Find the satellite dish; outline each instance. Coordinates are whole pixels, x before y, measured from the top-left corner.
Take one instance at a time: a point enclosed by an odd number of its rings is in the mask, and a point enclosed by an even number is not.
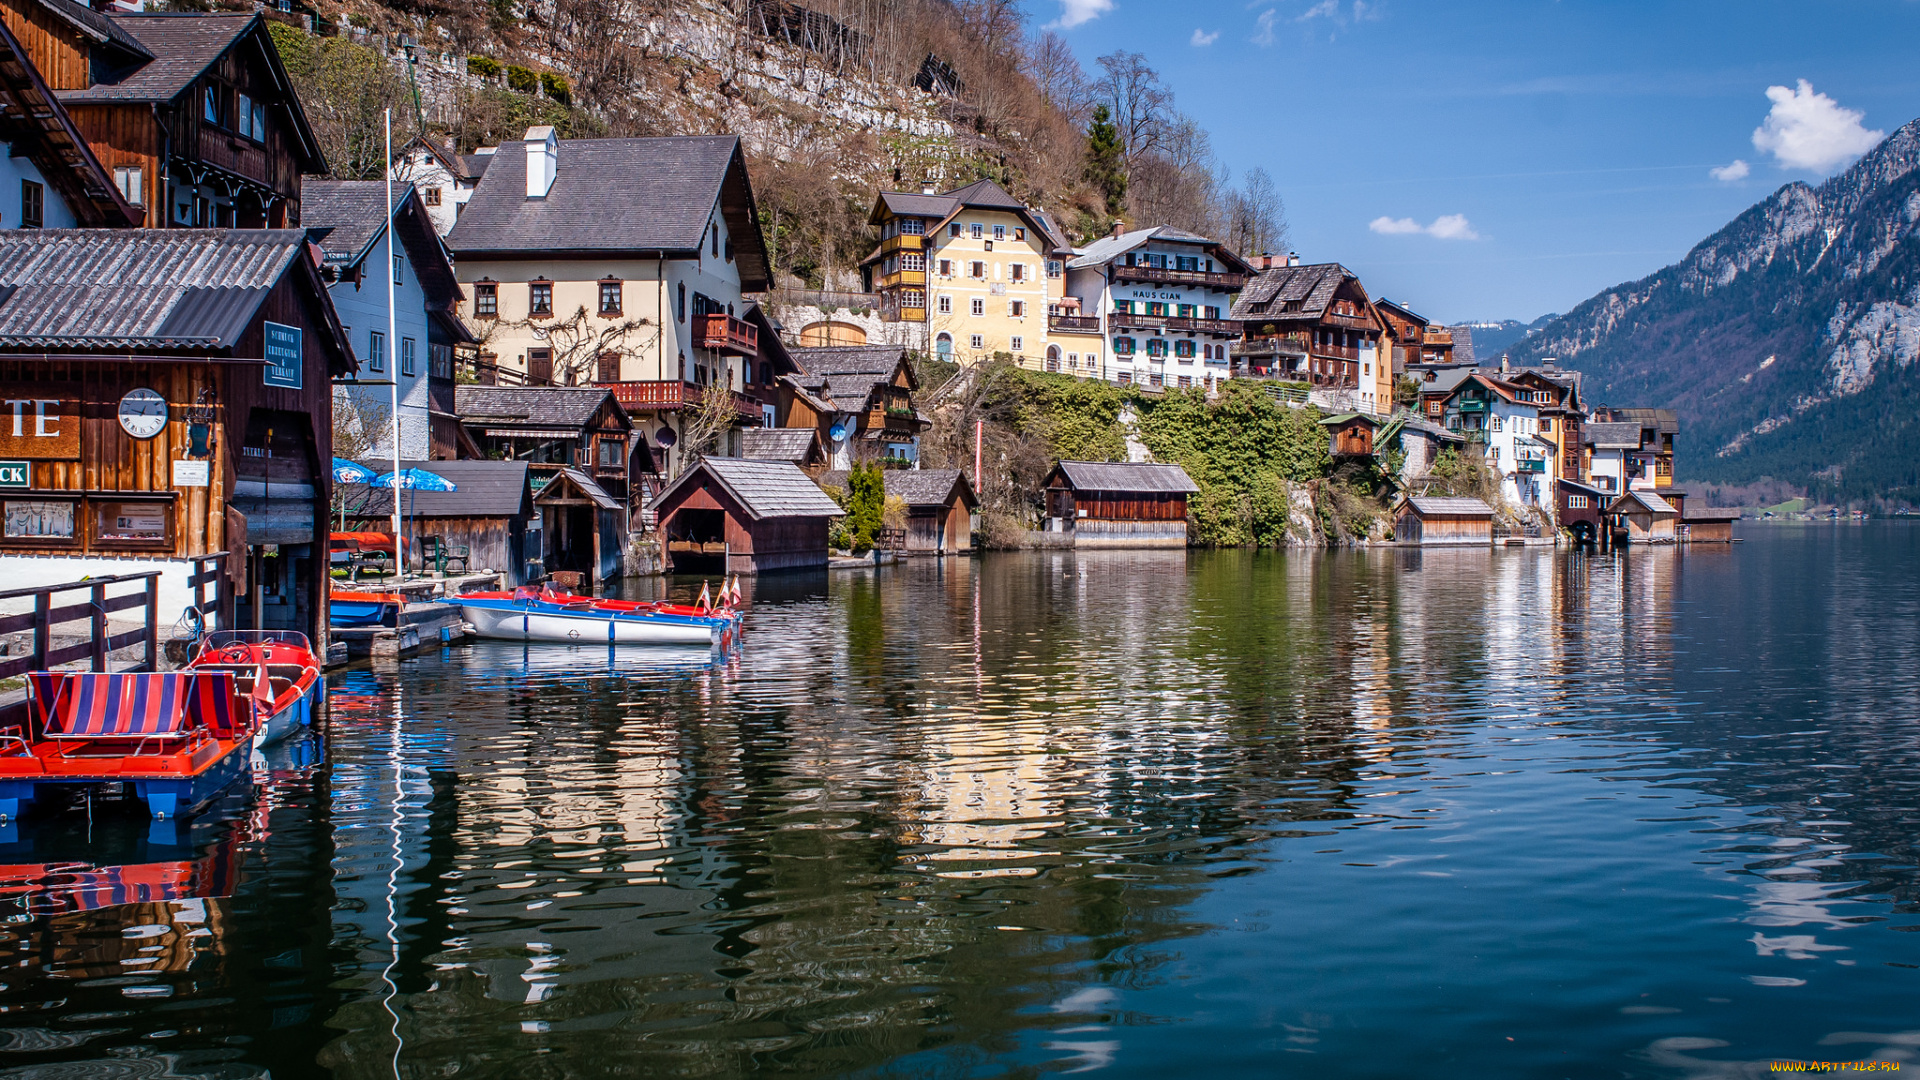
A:
[[[847,435],[847,430],[843,424],[836,424],[830,428],[829,433],[830,439],[836,443],[845,439]]]
[[[677,440],[677,435],[670,427],[662,426],[655,434],[655,441],[664,448],[671,448]]]

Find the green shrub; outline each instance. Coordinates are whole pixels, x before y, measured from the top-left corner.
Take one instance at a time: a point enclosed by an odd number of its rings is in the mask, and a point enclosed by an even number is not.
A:
[[[1275,545],[1285,541],[1290,517],[1286,484],[1318,480],[1332,473],[1329,441],[1318,409],[1285,407],[1257,385],[1228,380],[1211,401],[1201,389],[1169,391],[1157,400],[1142,397],[1138,435],[1158,461],[1181,464],[1201,491],[1189,499],[1189,519],[1194,540],[1209,546]]]
[[[498,78],[503,69],[502,65],[497,61],[489,57],[481,56],[470,56],[467,60],[467,69],[470,74],[486,79],[493,79]]]
[[[564,76],[551,72],[541,72],[540,77],[540,83],[543,93],[550,99],[563,104],[569,104],[571,100],[570,85]]]
[[[863,463],[855,466],[848,479],[848,496],[846,528],[851,538],[851,550],[858,554],[870,550],[879,531],[883,527],[886,499],[883,473],[876,463]]]
[[[505,68],[509,88],[517,92],[526,93],[533,93],[538,85],[538,77],[532,70],[518,65],[510,65]]]

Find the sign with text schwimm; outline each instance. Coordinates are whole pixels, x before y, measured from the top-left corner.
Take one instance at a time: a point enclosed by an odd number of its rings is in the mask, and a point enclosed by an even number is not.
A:
[[[267,385],[296,389],[302,388],[303,349],[301,329],[268,321],[264,323],[264,356],[267,362],[262,378]]]

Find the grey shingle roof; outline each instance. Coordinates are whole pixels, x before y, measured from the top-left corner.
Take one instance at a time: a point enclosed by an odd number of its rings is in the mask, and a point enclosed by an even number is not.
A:
[[[708,457],[671,484],[655,499],[656,505],[704,471],[715,478],[730,495],[755,519],[783,517],[834,517],[845,513],[806,474],[790,462]]]
[[[402,489],[402,508],[407,517],[514,517],[532,513],[527,462],[479,460],[441,461],[402,460],[402,469],[415,468],[441,476],[455,483],[456,491],[448,492]],[[349,517],[378,517],[392,515],[391,489],[344,484],[338,485]],[[377,473],[392,471],[392,460],[362,462]]]
[[[1149,492],[1156,493],[1193,493],[1199,490],[1180,466],[1164,464],[1059,461],[1056,466],[1075,491]]]
[[[545,198],[526,198],[526,155],[522,145],[509,144],[493,157],[446,242],[455,255],[471,257],[480,253],[555,254],[665,253],[670,256],[694,256],[706,241],[707,225],[718,202],[724,211],[744,291],[760,291],[766,282],[765,250],[755,215],[739,138],[730,135],[609,139],[559,140],[556,179]]]
[[[1330,305],[1340,284],[1356,275],[1341,264],[1329,263],[1273,268],[1260,272],[1251,279],[1236,300],[1230,316],[1235,319],[1275,321],[1305,319],[1317,321]],[[1301,301],[1300,310],[1284,312],[1280,309],[1290,301]]]
[[[792,347],[787,350],[801,371],[791,378],[798,384],[841,411],[857,411],[863,408],[875,389],[890,382],[905,354],[903,347],[895,345]]]
[[[1624,423],[1631,422],[1643,428],[1650,428],[1665,434],[1677,434],[1679,429],[1676,411],[1669,409],[1647,408],[1606,408],[1595,411],[1611,421]]]
[[[1457,363],[1474,364],[1475,356],[1471,327],[1466,325],[1453,325],[1445,328],[1450,332],[1452,340],[1452,360]]]
[[[1636,423],[1587,423],[1580,429],[1581,440],[1585,444],[1604,449],[1637,449],[1641,444],[1641,426]]]
[[[920,194],[900,192],[881,192],[879,197],[881,201],[893,214],[901,216],[944,218],[956,208],[958,201],[952,195],[938,194]]]
[[[946,219],[964,207],[1010,211],[1025,217],[1050,244],[1050,255],[1070,256],[1072,250],[1057,225],[1043,212],[1028,207],[991,180],[983,179],[948,192],[933,194],[881,191],[869,223],[878,224],[883,216],[878,211],[883,207],[895,215]]]
[[[68,0],[36,0],[40,7],[73,26],[85,36],[99,42],[107,43],[136,57],[150,57],[150,53],[111,18],[104,14],[93,10],[89,5]]]
[[[142,349],[231,348],[246,329],[270,290],[306,248],[301,230],[172,230],[0,230],[0,343],[10,347]]]
[[[497,154],[477,154],[460,155],[459,160],[465,169],[465,178],[472,179],[477,179],[485,175],[489,165]]]
[[[742,457],[754,459],[787,461],[797,464],[805,462],[817,446],[818,434],[814,428],[778,428],[750,427],[742,430]]]
[[[1657,494],[1646,490],[1630,488],[1610,505],[1608,512],[1612,513],[1625,512],[1623,504],[1637,501],[1642,507],[1657,514],[1678,514],[1674,507]]]
[[[900,498],[909,506],[945,506],[960,486],[959,500],[970,507],[978,504],[970,485],[961,484],[964,474],[959,470],[888,469],[883,471],[885,494],[890,498]],[[850,474],[847,470],[835,470],[820,474],[818,482],[822,488],[847,489]]]
[[[1408,501],[1422,517],[1491,517],[1492,509],[1488,504],[1478,498],[1435,496],[1413,496]]]
[[[611,392],[601,387],[512,387],[464,385],[455,387],[455,411],[468,425],[520,427],[549,427],[560,430],[576,431],[589,422],[611,396]]]
[[[112,17],[113,24],[133,37],[152,59],[116,82],[102,82],[85,89],[59,92],[62,101],[69,104],[100,102],[170,102],[191,85],[253,25],[256,15],[129,14]]]
[[[382,233],[391,207],[384,207],[386,184],[382,181],[344,181],[307,179],[301,184],[302,224],[316,240],[328,264],[356,265]],[[413,189],[410,184],[400,183],[394,186],[393,207],[397,207]]]
[[[581,469],[570,467],[562,467],[556,477],[563,477],[600,509],[618,510],[622,505]],[[537,504],[561,488],[553,481],[549,481],[535,498]]]

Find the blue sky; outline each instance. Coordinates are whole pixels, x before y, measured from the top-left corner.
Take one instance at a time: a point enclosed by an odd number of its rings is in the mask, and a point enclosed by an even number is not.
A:
[[[1175,90],[1177,106],[1208,127],[1223,163],[1236,172],[1263,165],[1286,199],[1293,246],[1306,261],[1341,261],[1358,272],[1372,294],[1401,300],[1434,319],[1535,318],[1667,265],[1746,208],[1793,179],[1814,182],[1843,168],[1873,138],[1920,116],[1920,1],[1795,2],[1767,0],[1615,3],[1502,0],[1473,4],[1412,0],[1192,0],[1032,0],[1035,26],[1054,22],[1091,71],[1095,57],[1119,48],[1143,53]]]

